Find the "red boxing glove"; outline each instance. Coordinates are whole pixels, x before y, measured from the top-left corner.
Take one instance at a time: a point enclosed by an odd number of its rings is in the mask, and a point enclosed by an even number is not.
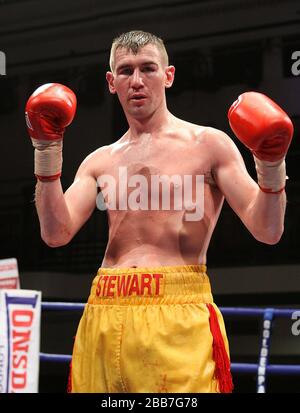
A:
[[[255,92],[246,92],[237,99],[230,108],[228,114],[229,123],[234,133],[241,142],[250,149],[254,156],[258,177],[258,184],[263,191],[271,193],[279,193],[284,189],[286,177],[284,159],[292,139],[293,133],[293,125],[289,117],[278,105],[265,95]]]
[[[72,121],[75,115],[76,107],[76,96],[70,89],[63,85],[54,83],[49,83],[38,88],[30,97],[26,105],[25,114],[28,131],[35,148],[35,174],[37,178],[43,181],[50,181],[59,178],[61,174],[62,162],[62,140],[65,129]]]

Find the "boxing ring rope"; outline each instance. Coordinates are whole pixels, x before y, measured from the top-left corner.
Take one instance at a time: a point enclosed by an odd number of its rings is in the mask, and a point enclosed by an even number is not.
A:
[[[284,364],[277,365],[273,364],[268,364],[272,331],[272,323],[275,317],[283,317],[292,318],[292,314],[300,310],[293,309],[263,308],[229,307],[220,307],[223,316],[231,316],[236,315],[244,317],[261,317],[263,321],[261,332],[261,342],[259,354],[259,359],[258,363],[231,363],[231,371],[234,373],[257,373],[257,393],[266,393],[266,381],[267,375],[280,375],[284,374],[295,375],[300,375],[300,365]],[[83,311],[85,304],[81,303],[51,302],[42,302],[42,311],[49,311],[53,310],[66,311]],[[56,362],[69,363],[71,360],[71,355],[57,354],[50,354],[40,352],[40,361],[47,362]]]

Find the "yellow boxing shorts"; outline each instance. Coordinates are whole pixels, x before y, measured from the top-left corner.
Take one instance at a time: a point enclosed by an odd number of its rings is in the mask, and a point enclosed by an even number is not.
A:
[[[233,387],[231,378],[228,345],[223,318],[213,299],[205,265],[185,265],[181,266],[136,268],[100,268],[92,284],[91,292],[77,331],[73,352],[70,385],[72,392],[115,393],[123,392],[130,393],[185,393],[208,392],[231,392]]]

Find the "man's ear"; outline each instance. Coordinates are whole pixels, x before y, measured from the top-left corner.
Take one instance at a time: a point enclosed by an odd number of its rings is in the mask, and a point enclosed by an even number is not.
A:
[[[108,85],[110,93],[115,94],[116,92],[114,85],[114,77],[113,73],[108,71],[106,74],[106,78]]]
[[[170,88],[172,85],[174,80],[175,74],[175,67],[173,66],[167,66],[165,70],[165,77],[166,75],[165,82],[165,86],[166,88]]]

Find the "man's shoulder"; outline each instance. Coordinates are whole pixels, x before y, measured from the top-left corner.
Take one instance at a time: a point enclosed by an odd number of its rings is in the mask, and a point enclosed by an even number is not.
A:
[[[210,153],[212,158],[216,163],[220,164],[225,162],[226,163],[231,161],[240,157],[239,151],[233,139],[227,134],[221,130],[211,127],[207,127],[205,131],[205,138],[206,146]]]
[[[216,128],[209,126],[198,124],[178,118],[176,118],[176,122],[175,123],[176,127],[182,130],[185,130],[193,134],[200,135],[213,136],[222,135],[225,133],[220,130]]]
[[[110,162],[113,155],[120,150],[120,149],[123,145],[124,144],[122,138],[117,141],[110,144],[104,145],[98,148],[92,152],[83,160],[82,165],[83,166],[93,169],[96,165],[97,169],[101,164],[102,167],[106,167],[107,162]]]
[[[95,161],[95,160],[99,160],[99,158],[103,158],[108,154],[110,145],[106,145],[101,147],[100,147],[95,150],[86,156],[86,157],[83,161],[83,163],[89,164]]]
[[[194,138],[198,141],[212,145],[218,145],[232,140],[226,133],[219,129],[209,126],[200,125],[185,121],[180,121],[183,130],[184,129]]]
[[[187,122],[186,122],[185,126],[190,132],[189,134],[192,138],[192,140],[195,144],[194,149],[197,148],[203,153],[203,150],[207,151],[210,157],[215,160],[225,159],[229,159],[236,154],[238,150],[232,138],[228,134],[221,130],[210,126],[203,126]]]
[[[78,172],[93,175],[97,172],[98,174],[98,170],[100,167],[101,171],[105,165],[107,160],[109,159],[109,155],[111,151],[110,145],[106,145],[96,149],[85,157],[80,166]]]
[[[212,127],[208,126],[204,126],[202,130],[200,135],[199,136],[204,139],[205,139],[206,142],[214,147],[225,147],[230,146],[234,143],[233,142],[229,135],[228,135],[223,131],[219,129]]]
[[[229,138],[227,134],[221,130],[214,127],[209,126],[205,126],[199,127],[198,125],[198,128],[202,128],[198,130],[201,131],[202,131],[202,135],[209,139],[225,139],[225,140]]]

